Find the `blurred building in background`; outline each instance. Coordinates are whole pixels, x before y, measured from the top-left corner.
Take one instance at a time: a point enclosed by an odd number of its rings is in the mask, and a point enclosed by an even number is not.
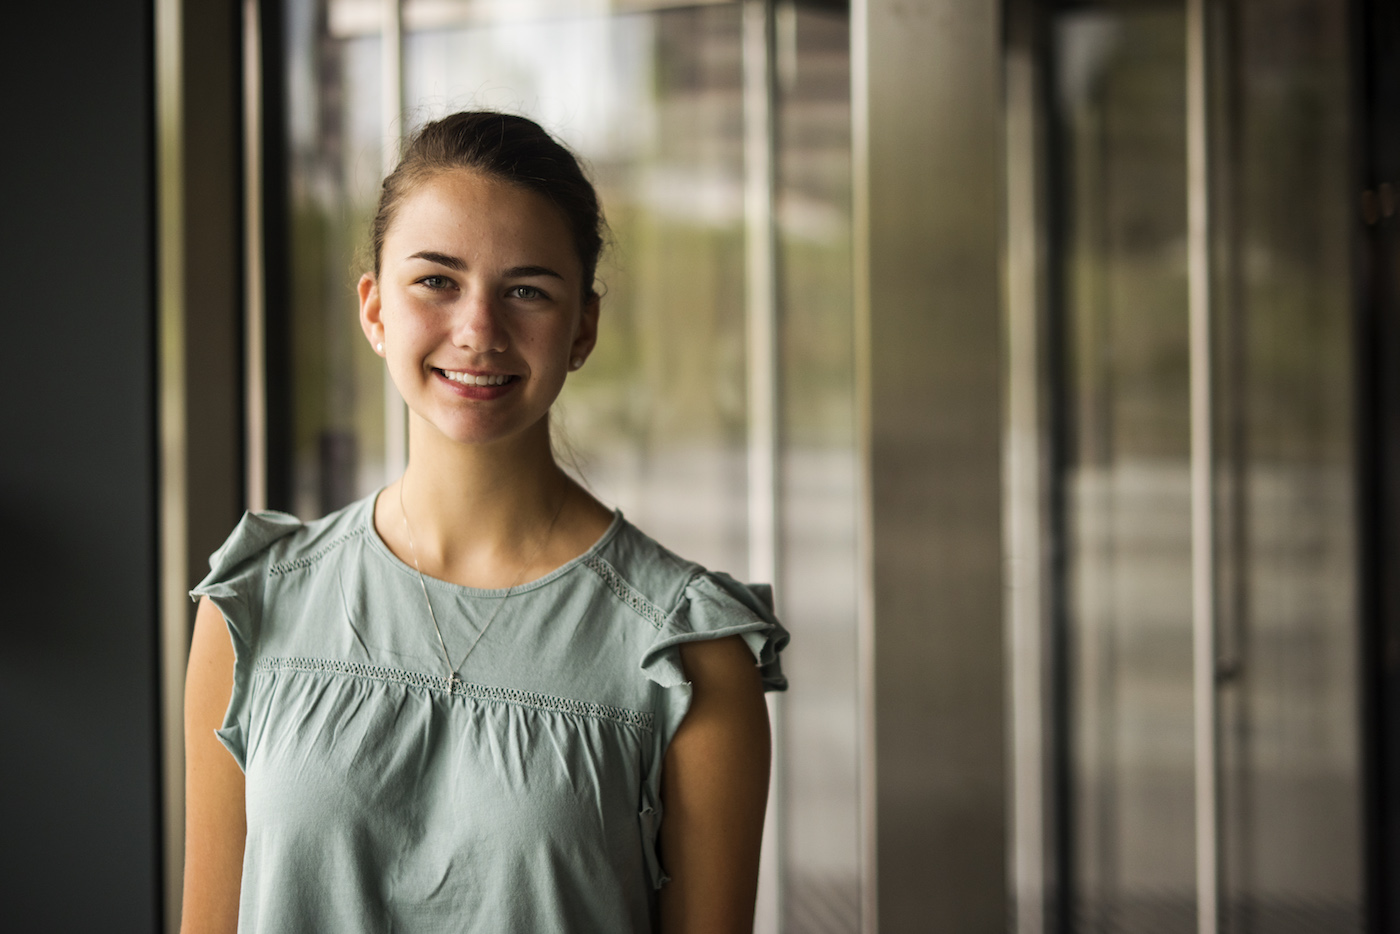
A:
[[[405,409],[359,331],[354,293],[380,180],[415,127],[454,110],[489,108],[528,114],[569,144],[590,168],[612,229],[598,350],[560,398],[555,428],[570,471],[651,535],[712,568],[773,584],[792,639],[789,693],[771,700],[777,744],[757,927],[764,934],[915,932],[1050,934],[1389,934],[1400,931],[1400,118],[1400,10],[1377,0],[155,0],[132,54],[150,62],[151,144],[122,177],[145,184],[152,295],[130,307],[153,382],[131,444],[131,477],[148,477],[148,540],[131,552],[140,586],[118,637],[150,656],[113,674],[104,696],[141,737],[108,763],[120,792],[77,806],[38,779],[15,787],[63,816],[19,823],[29,857],[11,871],[18,899],[47,900],[73,831],[93,832],[123,860],[121,896],[61,902],[56,919],[101,918],[116,930],[176,929],[183,842],[181,695],[192,610],[185,593],[243,508],[281,508],[312,519],[378,489],[404,467]],[[13,696],[108,658],[78,636],[110,623],[72,613],[73,643],[24,642],[1,663]],[[84,766],[46,736],[85,721],[76,707],[37,732],[16,719],[10,748],[60,775]],[[6,517],[67,507],[73,494],[14,472],[3,490]],[[51,593],[43,563],[27,562],[13,592]],[[40,430],[18,422],[5,435],[37,449]],[[74,339],[53,322],[29,343]],[[81,545],[118,551],[117,535]]]

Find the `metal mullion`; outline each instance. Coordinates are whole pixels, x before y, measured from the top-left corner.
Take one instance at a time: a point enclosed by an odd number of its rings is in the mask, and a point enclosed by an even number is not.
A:
[[[1188,224],[1188,265],[1190,384],[1192,610],[1198,934],[1218,934],[1220,923],[1220,832],[1217,668],[1216,567],[1212,328],[1209,79],[1207,0],[1187,0],[1186,37]]]
[[[773,222],[775,178],[772,61],[772,0],[746,0],[744,7],[743,48],[744,53],[746,312],[747,331],[749,572],[754,579],[769,581],[776,575],[777,407],[777,304],[776,233]]]
[[[873,325],[870,180],[871,148],[870,0],[850,0],[851,212],[852,249],[851,259],[857,495],[857,673],[859,721],[858,798],[860,932],[874,934],[879,926],[878,827],[878,749],[876,731],[875,535],[874,514],[872,368]]]
[[[245,306],[244,310],[245,508],[256,511],[268,508],[268,459],[265,232],[263,161],[263,81],[261,0],[243,0],[243,17],[244,265]]]
[[[177,930],[181,916],[185,826],[183,700],[190,628],[188,585],[188,457],[185,341],[185,265],[184,128],[183,5],[179,0],[158,0],[155,11],[157,132],[159,299],[158,326],[158,392],[160,453],[160,628],[164,830],[164,922],[167,930]]]
[[[1057,877],[1052,856],[1057,829],[1053,804],[1053,678],[1048,537],[1050,528],[1047,342],[1044,177],[1045,154],[1037,12],[1034,3],[1024,0],[1008,4],[1005,57],[1005,126],[1006,156],[1004,241],[1005,259],[1005,434],[1003,458],[1003,539],[1008,583],[1005,616],[1009,688],[1008,753],[1012,764],[1008,793],[1009,894],[1013,905],[1016,934],[1044,934],[1055,929],[1049,907]]]
[[[403,13],[401,0],[382,0],[382,23],[380,53],[381,81],[381,105],[384,134],[382,154],[382,174],[387,176],[397,165],[401,150],[400,142],[404,134],[403,69]],[[407,406],[385,368],[383,372],[384,437],[385,448],[384,481],[388,482],[402,473],[408,464]]]
[[[775,21],[773,0],[745,0],[742,11],[742,30],[747,357],[748,569],[750,580],[778,582],[778,307],[776,230],[774,220],[776,175],[776,138]],[[782,703],[778,696],[769,694],[768,703],[774,734],[772,771],[764,835],[755,930],[764,934],[777,934],[784,929],[782,828]]]

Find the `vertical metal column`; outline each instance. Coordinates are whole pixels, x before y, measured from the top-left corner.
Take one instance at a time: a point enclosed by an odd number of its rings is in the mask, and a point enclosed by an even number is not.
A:
[[[156,6],[156,78],[159,263],[158,294],[158,379],[160,492],[160,636],[163,810],[164,814],[164,922],[166,931],[178,931],[181,917],[185,826],[183,702],[190,624],[188,589],[189,567],[186,409],[184,230],[185,213],[183,124],[184,96],[183,39],[183,5],[181,0],[159,0]]]
[[[1187,0],[1187,127],[1191,481],[1192,595],[1198,934],[1218,934],[1220,913],[1220,865],[1218,763],[1218,719],[1216,681],[1216,539],[1214,497],[1212,313],[1211,302],[1211,230],[1209,109],[1208,105],[1209,77],[1207,0]]]
[[[400,156],[400,142],[404,134],[403,71],[403,24],[401,0],[382,0],[381,67],[381,104],[384,133],[382,157],[382,172],[386,175],[394,169]],[[407,409],[404,401],[390,377],[386,365],[383,377],[385,455],[384,482],[389,482],[402,473],[407,464]]]
[[[861,505],[861,661],[863,712],[863,924],[889,931],[1007,931],[1007,739],[1003,521],[1004,368],[1003,299],[1004,98],[1002,0],[855,0],[852,5],[854,257]]]
[[[1006,625],[1011,777],[1008,788],[1010,883],[1016,934],[1044,934],[1054,928],[1047,906],[1057,877],[1051,856],[1056,829],[1052,804],[1051,745],[1054,741],[1048,569],[1048,429],[1044,388],[1048,385],[1044,335],[1046,298],[1043,124],[1035,0],[1011,0],[1006,9],[1005,122],[1006,379],[1003,530],[1007,580]]]
[[[756,581],[777,582],[778,478],[778,300],[775,223],[776,145],[774,47],[774,6],[772,0],[745,0],[742,13],[747,370],[749,578]],[[782,787],[782,746],[783,728],[781,695],[768,695],[774,738],[773,768],[765,827],[755,930],[763,934],[778,934],[783,930]]]
[[[244,313],[245,509],[266,510],[268,502],[266,315],[265,234],[262,148],[263,144],[262,109],[263,92],[260,0],[243,0],[243,128],[244,278],[245,300]]]
[[[207,557],[228,534],[242,510],[242,375],[237,351],[242,327],[240,241],[244,207],[240,201],[240,36],[238,20],[242,0],[161,0],[155,6],[158,206],[158,324],[161,698],[166,925],[175,931],[180,917],[184,854],[184,793],[183,696],[194,607],[188,597],[188,589],[204,574]]]
[[[194,608],[187,591],[203,575],[207,558],[236,523],[244,502],[242,479],[242,377],[238,352],[242,324],[240,246],[243,206],[240,200],[240,0],[159,0],[155,7],[158,236],[158,351],[161,701],[166,922],[172,931],[179,925],[184,853],[184,787],[183,694]]]
[[[856,545],[858,565],[857,620],[858,735],[859,855],[860,930],[865,934],[877,934],[879,927],[878,773],[876,731],[875,563],[871,381],[871,256],[870,229],[871,99],[870,13],[867,0],[851,0],[850,37],[852,209],[852,252],[855,432],[857,493]]]

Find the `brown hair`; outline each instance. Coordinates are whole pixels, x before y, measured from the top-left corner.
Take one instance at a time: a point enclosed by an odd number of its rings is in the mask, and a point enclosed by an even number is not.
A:
[[[452,169],[470,169],[543,195],[560,210],[570,230],[582,268],[582,286],[585,299],[595,293],[594,279],[606,228],[595,190],[572,153],[534,122],[521,116],[489,111],[459,112],[424,125],[409,141],[396,168],[384,179],[371,229],[373,271],[379,276],[383,243],[399,204],[416,186],[437,173]]]

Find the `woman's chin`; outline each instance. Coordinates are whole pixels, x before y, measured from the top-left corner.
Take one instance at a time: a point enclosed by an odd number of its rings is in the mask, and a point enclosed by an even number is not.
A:
[[[467,418],[442,416],[425,418],[420,415],[419,419],[430,429],[428,433],[443,442],[455,445],[476,448],[489,448],[493,447],[510,448],[538,433],[548,437],[547,412],[534,418],[506,417],[479,417]]]

